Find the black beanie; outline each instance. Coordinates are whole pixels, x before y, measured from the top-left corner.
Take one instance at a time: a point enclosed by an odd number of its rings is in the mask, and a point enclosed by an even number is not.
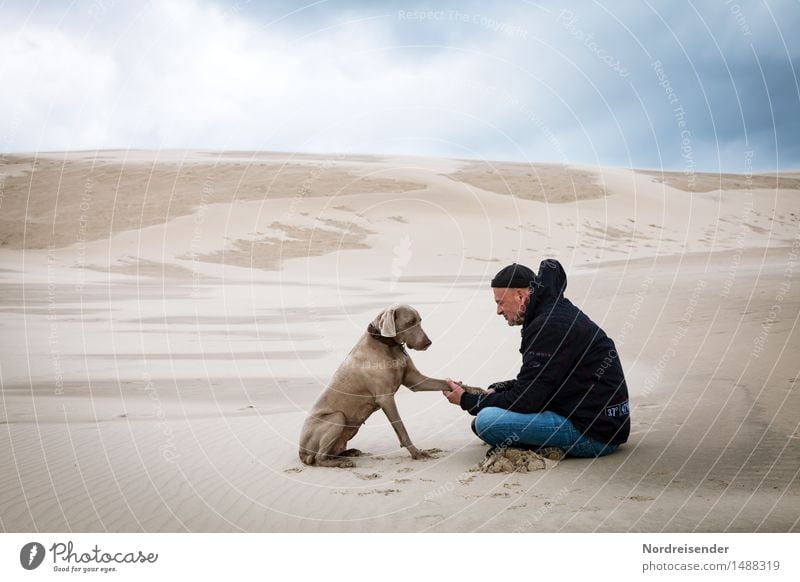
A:
[[[500,270],[491,282],[491,288],[529,288],[534,284],[536,277],[535,273],[529,268],[523,265],[514,263]]]

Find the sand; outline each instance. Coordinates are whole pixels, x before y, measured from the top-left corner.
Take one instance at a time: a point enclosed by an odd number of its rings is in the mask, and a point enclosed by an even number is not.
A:
[[[331,157],[239,152],[77,152],[8,158],[0,165],[0,326],[0,531],[25,531],[360,531],[800,531],[800,399],[798,395],[800,194],[791,179],[763,183],[747,177],[716,177],[731,189],[680,190],[680,173],[664,179],[628,169],[520,165],[416,158]],[[434,345],[413,357],[420,370],[437,377],[453,376],[477,387],[514,376],[519,365],[518,334],[495,315],[487,281],[511,260],[535,266],[545,255],[559,258],[570,276],[567,295],[615,338],[629,381],[632,406],[632,438],[613,455],[595,460],[569,458],[526,473],[469,472],[488,451],[469,430],[469,417],[436,393],[398,392],[399,411],[417,448],[440,450],[427,460],[412,461],[380,412],[371,417],[351,445],[368,453],[350,469],[307,468],[296,458],[300,426],[312,403],[373,316],[389,303],[402,300],[419,308]],[[87,182],[93,184],[88,207],[80,208]],[[547,177],[527,184],[526,172]]]
[[[553,451],[547,454],[512,447],[497,449],[490,449],[485,457],[469,470],[473,472],[490,473],[527,473],[531,471],[544,470],[548,469],[548,460],[561,460],[564,455],[564,450],[548,447]]]
[[[765,174],[721,174],[697,172],[687,172],[683,173],[639,170],[644,174],[655,177],[657,181],[686,192],[710,192],[716,190],[744,190],[761,189],[778,190],[782,189],[797,190],[800,186],[800,179],[794,173],[776,174],[771,175]]]
[[[196,213],[200,208],[237,201],[259,201],[277,198],[333,197],[366,192],[402,192],[420,186],[413,183],[401,183],[375,176],[358,176],[350,171],[357,162],[347,157],[324,159],[295,155],[282,157],[217,153],[194,153],[190,156],[167,152],[143,158],[124,152],[101,152],[97,155],[70,155],[6,156],[2,169],[4,199],[1,229],[0,247],[38,249],[109,237],[118,232],[149,226]]]
[[[574,168],[565,172],[563,166],[550,164],[489,163],[491,164],[469,164],[463,169],[449,175],[452,179],[492,192],[509,194],[521,199],[538,201],[553,204],[573,202],[601,198],[605,195],[605,191],[597,180],[596,172]]]

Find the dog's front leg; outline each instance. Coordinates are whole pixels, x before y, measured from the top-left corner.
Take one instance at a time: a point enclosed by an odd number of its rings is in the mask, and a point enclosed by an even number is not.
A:
[[[393,395],[389,395],[378,398],[378,403],[386,415],[397,435],[400,441],[401,447],[407,448],[413,459],[417,459],[429,457],[429,454],[416,448],[412,443],[405,427],[400,417]]]
[[[428,377],[418,371],[410,361],[406,367],[402,382],[403,385],[414,391],[446,391],[450,390],[449,386],[444,380],[440,380]]]
[[[413,391],[449,391],[450,387],[445,381],[428,377],[421,373],[411,364],[406,368],[402,384]],[[469,386],[459,383],[468,393],[476,394],[485,393],[483,389]]]

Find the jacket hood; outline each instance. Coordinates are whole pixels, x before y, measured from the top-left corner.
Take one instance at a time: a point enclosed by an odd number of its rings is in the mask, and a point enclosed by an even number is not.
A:
[[[546,259],[541,262],[537,276],[536,292],[543,298],[561,298],[567,286],[567,279],[566,274],[561,264],[556,259]]]
[[[533,289],[532,308],[528,310],[527,316],[533,317],[534,313],[538,311],[542,305],[562,298],[567,285],[567,279],[566,274],[561,264],[556,259],[545,259],[540,264],[539,269]]]

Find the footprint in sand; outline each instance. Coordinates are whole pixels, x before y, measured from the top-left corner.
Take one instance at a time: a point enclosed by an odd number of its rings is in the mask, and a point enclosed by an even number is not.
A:
[[[632,500],[637,501],[653,501],[656,499],[655,498],[648,496],[638,495],[634,495],[636,496],[630,496],[626,498]]]
[[[376,489],[376,490],[367,491],[358,493],[359,496],[363,496],[377,493],[386,496],[397,493],[401,492],[397,489],[390,489],[380,490]]]
[[[358,478],[364,480],[373,480],[381,478],[381,474],[375,473],[368,474],[352,473]]]
[[[285,473],[299,473],[303,471],[303,469],[299,467],[295,467],[291,468],[284,470]]]
[[[405,473],[412,472],[413,470],[413,468],[409,467],[405,467],[397,470],[398,473]]]

